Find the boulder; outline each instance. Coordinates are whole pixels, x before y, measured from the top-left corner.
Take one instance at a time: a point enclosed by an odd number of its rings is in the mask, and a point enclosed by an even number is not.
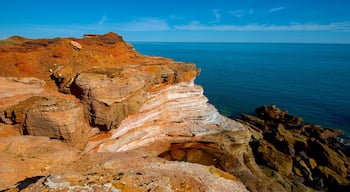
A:
[[[77,148],[82,149],[85,145],[89,137],[92,136],[91,128],[84,118],[84,110],[82,105],[71,100],[52,96],[46,96],[44,97],[34,96],[11,107],[4,110],[4,118],[1,119],[10,124],[15,124],[18,126],[22,126],[22,130],[23,134],[38,136],[44,136],[56,139],[60,139]]]
[[[340,136],[343,134],[343,131],[319,126],[320,125],[305,124],[301,126],[300,130],[300,134],[304,135],[310,138],[314,138],[323,142],[328,142],[327,139],[328,139]]]
[[[292,125],[297,124],[301,124],[303,121],[303,119],[299,117],[298,117],[288,114],[288,111],[282,111],[274,105],[270,106],[264,106],[260,107],[255,110],[259,118],[279,122],[286,124],[290,124]]]
[[[82,49],[82,47],[78,42],[71,40],[70,43],[73,47],[74,49],[78,50],[78,51]]]
[[[145,93],[144,89],[146,84],[146,79],[144,75],[138,71],[130,69],[119,69],[97,69],[80,73],[75,80],[73,90],[73,94],[80,98],[84,104],[86,113],[86,118],[89,119],[91,125],[98,127],[102,130],[109,130],[118,127],[121,121],[129,115],[137,113],[140,109],[145,99]]]

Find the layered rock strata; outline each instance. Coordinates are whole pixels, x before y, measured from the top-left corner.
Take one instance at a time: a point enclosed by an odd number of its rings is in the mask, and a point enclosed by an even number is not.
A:
[[[349,152],[350,148],[350,143],[340,137],[342,133],[341,131],[315,125],[304,123],[302,118],[291,115],[286,111],[281,110],[275,106],[264,106],[256,109],[257,117],[246,114],[242,115],[244,121],[248,123],[253,134],[253,138],[250,143],[257,163],[261,165],[266,174],[274,178],[285,187],[287,191],[307,190],[342,191],[346,191],[350,190],[350,156]]]
[[[202,88],[193,82],[199,71],[193,64],[175,62],[169,59],[154,57],[146,57],[138,53],[117,35],[111,33],[104,35],[87,35],[82,39],[43,39],[35,40],[18,37],[13,37],[5,41],[1,47],[0,61],[6,75],[1,80],[8,83],[2,83],[1,98],[7,100],[0,107],[0,131],[1,177],[7,177],[0,182],[0,189],[32,191],[60,191],[65,190],[84,191],[151,191],[247,191],[247,188],[256,191],[270,187],[265,181],[272,181],[264,176],[251,157],[247,143],[250,137],[248,129],[243,125],[220,115],[212,105],[208,104]],[[184,157],[179,157],[178,153],[185,153]],[[256,182],[250,182],[252,177]]]
[[[283,145],[283,150],[266,138],[265,132],[275,134],[263,119],[250,124],[221,116],[203,94],[203,88],[193,83],[199,71],[194,64],[177,62],[165,58],[144,56],[138,53],[117,34],[109,33],[104,35],[85,35],[83,39],[70,38],[42,39],[28,39],[20,37],[12,37],[0,43],[0,65],[3,70],[0,86],[0,176],[3,178],[0,183],[0,190],[16,191],[20,190],[27,191],[301,191],[307,191],[308,182],[294,182],[292,186],[286,179],[291,173],[304,175],[308,171],[313,174],[315,167],[329,177],[339,177],[333,172],[340,171],[343,178],[348,172],[348,165],[333,158],[329,164],[321,163],[316,159],[307,161],[297,148],[300,139],[279,126],[278,141],[291,140],[290,144]],[[278,116],[269,116],[297,124],[300,120],[282,113],[283,119]],[[326,150],[321,143],[310,139],[307,145]],[[269,162],[266,167],[259,167],[255,161],[255,157],[259,161]],[[295,169],[295,162],[307,165],[305,169]],[[305,128],[304,134],[314,135],[313,129]],[[338,156],[329,150],[323,160],[331,156]],[[326,132],[320,132],[320,138],[328,140]],[[279,179],[271,178],[269,173],[279,175]],[[267,126],[256,128],[256,122]],[[266,151],[270,155],[256,156]],[[292,156],[294,150],[301,157]],[[326,167],[339,163],[339,167]]]

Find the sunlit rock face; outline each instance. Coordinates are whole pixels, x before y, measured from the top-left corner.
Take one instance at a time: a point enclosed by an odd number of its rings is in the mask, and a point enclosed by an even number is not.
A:
[[[164,64],[157,64],[153,63],[146,65],[133,65],[121,67],[109,68],[94,68],[80,72],[73,81],[71,88],[71,92],[83,102],[85,107],[86,117],[90,122],[91,125],[99,128],[104,131],[118,128],[122,120],[131,115],[139,112],[145,101],[148,97],[147,94],[149,89],[156,85],[168,85],[184,81],[190,81],[187,79],[193,79],[197,74],[197,70],[193,64],[188,64],[172,62],[165,62]]]
[[[213,166],[236,176],[246,185],[249,190],[257,191],[272,190],[278,190],[283,191],[280,185],[274,183],[265,176],[256,165],[247,144],[250,139],[250,133],[244,125],[219,114],[216,108],[208,103],[208,99],[204,96],[202,87],[190,81],[167,85],[157,85],[149,89],[146,94],[147,98],[138,113],[129,116],[121,122],[120,126],[116,129],[111,131],[109,136],[99,139],[90,141],[86,147],[86,151],[91,153],[96,152],[121,152],[136,151],[146,157],[159,157],[169,161],[182,161],[209,166]]]
[[[41,39],[28,39],[20,37],[11,37],[0,44],[0,63],[2,71],[0,81],[0,177],[0,190],[49,191],[211,191],[283,191],[282,186],[267,177],[256,164],[250,148],[248,144],[252,135],[246,125],[220,115],[216,108],[209,104],[201,86],[193,84],[199,71],[194,64],[178,62],[164,58],[143,56],[136,51],[118,35],[113,32],[103,35],[85,35],[83,39],[69,38]]]
[[[247,192],[246,187],[234,176],[214,167],[205,166],[197,164],[182,162],[166,161],[163,159],[155,157],[146,157],[135,151],[111,153],[102,153],[85,155],[77,161],[66,167],[66,169],[38,179],[36,183],[27,187],[24,191],[119,191],[127,192],[140,191],[228,191]]]
[[[84,110],[81,104],[65,98],[61,98],[53,96],[33,96],[10,107],[0,111],[0,120],[8,126],[11,125],[21,133],[24,135],[43,136],[50,137],[48,138],[62,140],[72,146],[74,146],[79,149],[83,149],[89,137],[93,135],[91,128],[84,118]]]
[[[112,131],[111,139],[99,146],[97,152],[112,151],[122,151],[131,150],[144,147],[150,145],[154,145],[160,142],[165,144],[159,146],[160,148],[165,147],[169,147],[171,143],[183,142],[189,142],[194,139],[199,141],[206,136],[227,132],[236,132],[244,136],[234,139],[235,144],[241,144],[246,142],[249,138],[248,132],[243,125],[220,115],[216,109],[211,105],[207,103],[208,99],[204,96],[202,87],[193,84],[193,82],[184,82],[173,85],[168,85],[160,89],[157,87],[147,93],[147,98],[139,113],[130,116],[123,121],[118,129]],[[152,149],[151,153],[156,153],[157,149]],[[163,152],[161,148],[158,153]],[[204,140],[201,142],[210,142]]]
[[[46,83],[43,81],[37,78],[31,77],[0,77],[0,107],[9,106],[13,105],[19,102],[20,101],[30,97],[36,94],[39,94],[45,92],[44,87]]]

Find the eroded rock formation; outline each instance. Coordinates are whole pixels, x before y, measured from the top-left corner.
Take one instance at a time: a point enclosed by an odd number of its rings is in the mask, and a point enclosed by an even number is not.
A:
[[[275,106],[264,106],[256,109],[257,117],[246,114],[242,115],[243,119],[250,124],[250,129],[254,136],[250,144],[253,150],[255,158],[259,165],[263,166],[265,173],[274,177],[289,191],[296,191],[293,189],[304,190],[308,187],[316,190],[335,191],[348,191],[350,188],[350,157],[349,153],[350,147],[350,143],[339,137],[343,134],[341,131],[302,122],[302,118],[291,115],[286,111],[282,111]]]
[[[222,116],[203,94],[203,88],[193,83],[199,71],[194,64],[177,62],[159,57],[147,57],[138,53],[117,34],[110,33],[103,35],[85,35],[83,39],[68,38],[44,39],[35,40],[18,37],[12,37],[0,43],[0,65],[3,70],[0,86],[0,176],[7,178],[0,181],[0,190],[48,191],[226,191],[294,191],[310,189],[301,182],[291,185],[286,178],[293,173],[303,175],[316,169],[330,177],[345,177],[348,172],[348,164],[339,162],[336,153],[317,140],[306,141],[288,132],[285,127],[280,126],[274,131],[269,131],[271,126],[261,119],[257,118],[249,124]],[[315,158],[307,161],[296,147],[301,141],[316,148],[325,150],[324,159],[333,163],[321,163]],[[277,116],[268,113],[272,119],[281,119],[291,124],[299,123],[300,119],[277,112]],[[317,134],[325,140],[329,141],[328,132],[315,132],[313,128],[304,127],[305,137]],[[260,167],[256,164],[253,152],[258,160],[268,162],[269,170],[276,169],[272,174],[276,177],[271,179],[266,167]],[[275,134],[282,146],[265,139],[267,134]],[[305,168],[296,169],[296,161]],[[339,166],[329,168],[330,164]],[[275,180],[278,173],[280,180]],[[305,155],[312,155],[305,151]],[[262,157],[255,155],[261,153]]]

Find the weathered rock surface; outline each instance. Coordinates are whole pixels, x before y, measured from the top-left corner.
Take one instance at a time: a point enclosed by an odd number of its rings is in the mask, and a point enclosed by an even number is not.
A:
[[[66,166],[79,158],[78,154],[78,150],[63,143],[58,140],[51,140],[47,137],[31,136],[13,136],[11,137],[0,138],[0,188],[1,190],[12,187],[16,183],[25,179],[37,176],[47,175],[54,171],[57,168],[61,166]]]
[[[242,115],[243,119],[250,124],[250,128],[255,135],[250,143],[252,147],[257,163],[263,166],[266,173],[281,183],[287,191],[296,191],[301,190],[300,185],[305,190],[311,190],[312,187],[314,190],[335,191],[348,191],[350,188],[350,160],[349,149],[350,145],[338,137],[343,133],[341,131],[310,124],[304,124],[301,118],[289,114],[285,111],[282,111],[275,106],[264,106],[256,109],[257,117],[245,114]],[[279,177],[275,177],[277,172]],[[300,186],[295,189],[295,185]]]
[[[247,191],[244,185],[235,177],[216,168],[183,162],[173,162],[155,157],[149,157],[143,156],[134,151],[129,152],[92,154],[84,156],[78,161],[67,166],[66,170],[42,178],[35,184],[28,187],[23,191],[66,191],[68,190],[77,191],[163,191]]]
[[[214,166],[218,168],[234,175],[242,181],[250,191],[255,191],[284,190],[279,184],[273,185],[271,181],[267,178],[255,164],[247,144],[250,138],[250,134],[245,126],[233,120],[220,115],[216,109],[211,105],[207,103],[207,99],[203,94],[203,89],[192,82],[182,82],[177,84],[161,86],[161,88],[157,86],[147,92],[147,98],[141,108],[139,113],[131,115],[122,121],[118,129],[111,131],[111,137],[98,140],[94,140],[88,143],[86,150],[100,152],[121,152],[137,150],[145,156],[153,157],[158,156],[167,160],[182,161],[190,162],[210,166]]]
[[[13,125],[1,124],[0,125],[0,138],[14,136],[18,136],[22,135],[21,132],[22,129],[14,126]]]
[[[32,77],[25,77],[21,78],[11,77],[0,77],[0,107],[13,105],[22,100],[32,96],[35,94],[43,93],[45,91],[44,89],[45,81]]]
[[[104,130],[109,130],[112,128],[117,128],[120,124],[120,122],[128,116],[139,112],[146,98],[147,98],[146,93],[149,88],[156,84],[170,84],[182,81],[191,81],[197,74],[197,70],[193,64],[167,63],[161,64],[163,65],[155,64],[146,66],[138,65],[127,66],[122,68],[111,68],[107,69],[103,68],[95,68],[79,73],[75,79],[72,88],[72,94],[76,95],[85,105],[86,116],[92,125],[99,127]],[[176,71],[180,69],[182,71]]]
[[[0,88],[0,99],[4,98],[19,95],[33,94],[37,94],[42,92],[44,91],[43,87],[45,84],[45,82],[40,80],[36,78],[28,78],[0,77],[0,83],[1,81]]]
[[[70,100],[62,98],[58,98],[53,96],[48,96],[44,97],[34,96],[2,111],[2,118],[0,115],[0,120],[8,124],[16,125],[17,127],[21,127],[20,132],[25,135],[44,136],[55,139],[59,139],[63,140],[69,144],[78,148],[81,149],[85,146],[87,140],[92,134],[90,126],[84,118],[83,106],[80,104]]]
[[[199,71],[194,64],[177,62],[164,58],[143,56],[137,52],[118,35],[113,32],[103,35],[85,35],[83,39],[69,38],[41,39],[28,39],[16,36],[8,39],[0,44],[1,81],[0,86],[0,175],[0,190],[17,191],[176,191],[310,191],[310,187],[324,189],[334,189],[337,185],[347,189],[348,183],[349,163],[341,158],[348,157],[348,146],[336,139],[340,133],[331,130],[309,125],[300,125],[302,120],[272,107],[261,110],[261,117],[244,116],[247,122],[230,119],[220,115],[203,94],[203,88],[193,83]],[[256,160],[266,167],[258,167]],[[319,155],[310,149],[322,151]]]
[[[194,64],[175,62],[169,59],[154,57],[146,57],[138,53],[118,35],[110,33],[105,35],[87,35],[82,39],[42,39],[36,40],[17,37],[10,38],[8,42],[3,43],[0,49],[0,59],[3,69],[3,75],[31,79],[38,78],[31,85],[30,91],[16,92],[4,86],[3,92],[12,98],[22,94],[28,95],[9,105],[1,105],[0,110],[1,135],[0,142],[0,157],[2,169],[1,176],[7,177],[0,185],[0,190],[55,191],[65,190],[134,191],[145,191],[149,190],[162,191],[247,191],[247,187],[256,191],[270,187],[265,181],[270,181],[254,163],[247,143],[250,137],[248,129],[243,125],[220,115],[214,107],[208,104],[201,87],[193,84],[194,78],[200,73]],[[186,155],[182,158],[176,155],[177,161],[167,160],[165,154],[173,154],[177,151]],[[84,147],[88,139],[88,144],[83,151],[78,151]],[[250,182],[250,178],[256,178],[257,182]],[[58,91],[69,95],[61,95]]]

